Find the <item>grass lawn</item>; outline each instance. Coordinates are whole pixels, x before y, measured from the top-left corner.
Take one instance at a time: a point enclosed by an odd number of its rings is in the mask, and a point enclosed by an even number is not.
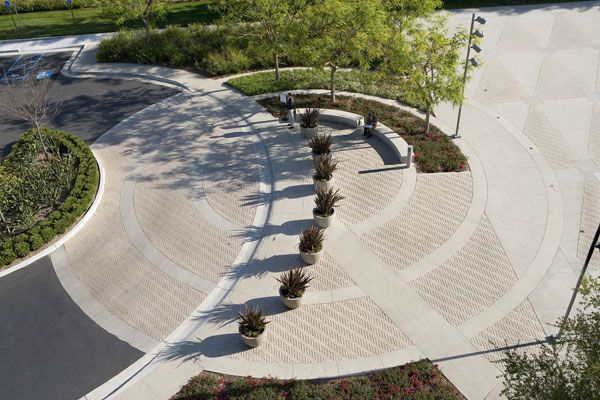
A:
[[[401,399],[412,398],[424,400],[463,400],[464,398],[436,367],[428,361],[424,360],[402,366],[353,377],[314,381],[289,381],[270,379],[258,379],[247,377],[224,376],[208,372],[203,372],[190,380],[171,400],[204,400],[208,399],[223,400],[267,400],[284,399],[291,400],[328,399],[368,400],[383,399]]]
[[[330,82],[329,71],[324,69],[295,69],[281,71],[280,80],[276,82],[273,72],[260,72],[231,79],[227,81],[228,85],[249,96],[283,91],[303,89],[330,89]],[[336,73],[336,90],[367,94],[390,99],[400,100],[402,96],[397,85],[389,78],[384,79],[369,71],[352,70],[348,71],[341,70]]]
[[[458,146],[445,134],[431,124],[429,133],[424,133],[424,121],[416,115],[376,101],[344,96],[338,96],[336,103],[331,104],[329,96],[313,94],[309,95],[294,95],[297,108],[314,107],[324,109],[338,109],[366,116],[369,111],[374,111],[381,122],[398,134],[410,145],[414,147],[414,157],[418,171],[427,173],[444,172],[453,172],[462,171],[468,168],[467,159]],[[272,114],[277,117],[284,117],[284,111],[280,106],[278,96],[257,101]]]
[[[24,27],[23,31],[16,32],[10,15],[0,15],[0,40],[20,38],[31,38],[36,37],[69,35],[117,31],[112,17],[102,15],[100,8],[82,8],[73,10],[75,20],[74,22],[69,10],[24,13],[19,14],[17,24]],[[209,0],[193,2],[174,3],[161,27],[168,25],[188,25],[192,23],[211,23],[218,15],[208,9]]]

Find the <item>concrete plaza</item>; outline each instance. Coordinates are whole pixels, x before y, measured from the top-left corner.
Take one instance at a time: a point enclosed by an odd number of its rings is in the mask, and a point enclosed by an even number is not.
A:
[[[102,76],[152,80],[181,88],[181,92],[132,115],[99,138],[92,147],[105,168],[104,190],[93,218],[50,258],[63,286],[84,312],[103,328],[147,355],[85,398],[167,399],[195,373],[206,370],[238,375],[314,378],[356,373],[391,366],[426,357],[439,364],[442,371],[468,399],[496,399],[501,388],[497,347],[539,341],[556,331],[552,324],[564,313],[600,216],[600,23],[600,4],[596,1],[551,6],[487,9],[480,12],[488,19],[481,57],[485,62],[469,82],[458,144],[469,159],[470,171],[456,173],[417,174],[414,168],[397,169],[384,142],[363,140],[359,132],[336,124],[321,127],[335,135],[335,155],[341,162],[335,181],[347,198],[340,206],[337,224],[326,231],[325,257],[309,269],[316,276],[303,308],[287,311],[278,299],[276,277],[283,271],[302,265],[297,253],[297,235],[312,219],[311,157],[303,139],[259,106],[256,100],[231,90],[223,82],[176,70],[127,64],[95,64],[93,40],[73,56],[64,73],[73,76]],[[247,304],[261,305],[269,315],[268,337],[263,347],[249,350],[237,338],[235,316]],[[451,135],[457,110],[446,104],[438,109],[435,124]],[[451,23],[468,24],[470,11],[454,12]],[[591,274],[600,275],[600,254],[592,259]]]

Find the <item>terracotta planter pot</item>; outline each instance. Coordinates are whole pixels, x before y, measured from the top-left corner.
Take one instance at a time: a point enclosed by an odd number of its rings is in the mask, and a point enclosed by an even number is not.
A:
[[[315,264],[320,258],[322,254],[323,250],[318,251],[320,252],[312,253],[308,253],[300,251],[300,255],[304,262],[309,265]]]
[[[314,220],[317,225],[322,228],[326,228],[330,226],[333,222],[335,215],[335,210],[333,210],[333,212],[330,216],[324,217],[320,216],[316,214],[316,209],[313,209],[313,214]]]
[[[306,128],[301,126],[300,128],[301,134],[302,134],[304,138],[309,139],[316,135],[318,130],[318,127],[310,128]]]
[[[281,287],[279,290],[279,294],[282,301],[289,309],[295,309],[301,306],[303,302],[303,297],[294,298],[286,297],[282,292]]]
[[[264,333],[262,333],[256,337],[252,337],[246,336],[239,332],[242,340],[247,346],[254,348],[260,346],[262,343],[265,335],[265,331],[262,332]]]
[[[319,190],[323,191],[327,191],[333,187],[333,180],[334,182],[333,176],[331,180],[324,181],[318,180],[313,177],[313,182],[315,187],[315,191]]]

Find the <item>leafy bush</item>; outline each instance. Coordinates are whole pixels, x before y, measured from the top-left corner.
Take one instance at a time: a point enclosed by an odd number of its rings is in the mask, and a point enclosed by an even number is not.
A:
[[[323,181],[331,180],[333,176],[333,172],[337,169],[338,162],[334,161],[330,153],[316,156],[313,163],[314,170],[314,174],[313,176],[316,180]]]
[[[65,0],[20,0],[16,3],[14,0],[10,2],[17,7],[17,12],[22,13],[40,11],[63,10],[68,8]],[[72,6],[74,9],[93,6],[95,2],[94,0],[75,0]],[[3,3],[0,11],[0,15],[6,15],[14,12],[12,8],[10,10],[4,7]]]
[[[188,27],[176,27],[170,26],[162,31],[153,31],[147,36],[140,32],[122,31],[112,37],[102,40],[99,46],[97,57],[98,62],[125,62],[181,68],[213,76],[240,72],[245,70],[263,68],[270,65],[268,57],[249,45],[248,39],[243,33],[243,27],[227,26],[208,26],[196,24]]]
[[[0,265],[9,265],[18,257],[24,257],[66,231],[88,209],[96,194],[99,178],[99,170],[92,152],[84,142],[71,134],[65,132],[43,129],[42,134],[52,156],[48,161],[41,157],[36,134],[33,130],[24,134],[1,165],[0,177],[12,176],[17,177],[17,183],[12,185],[2,185],[0,192],[3,219],[0,223]]]
[[[314,381],[292,381],[244,377],[222,376],[208,372],[203,372],[190,380],[171,400],[242,399],[268,400],[277,399],[300,400],[327,399],[359,399],[364,400],[387,399],[402,399],[406,398],[440,400],[464,400],[464,398],[434,365],[426,359],[409,364],[353,377]]]
[[[311,107],[338,109],[366,116],[370,110],[376,110],[380,121],[402,137],[410,145],[414,148],[415,161],[420,172],[430,173],[435,172],[445,172],[462,171],[468,168],[467,158],[450,138],[435,126],[431,126],[428,134],[423,133],[423,120],[415,115],[392,106],[372,100],[345,96],[338,96],[336,103],[331,103],[327,95],[294,95],[296,106],[300,108]],[[273,115],[283,117],[278,96],[258,101]]]

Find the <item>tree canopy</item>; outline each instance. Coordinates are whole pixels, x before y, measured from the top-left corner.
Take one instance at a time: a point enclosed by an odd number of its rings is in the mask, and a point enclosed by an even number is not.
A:
[[[102,8],[105,13],[116,16],[116,25],[121,26],[131,21],[142,20],[147,34],[157,21],[161,20],[165,16],[169,2],[168,0],[102,0]]]
[[[505,369],[503,395],[512,400],[600,400],[600,279],[589,279],[584,280],[579,293],[583,295],[581,307],[574,317],[560,323],[563,334],[554,342],[542,345],[538,352],[525,353],[515,350],[506,351],[503,361]]]

